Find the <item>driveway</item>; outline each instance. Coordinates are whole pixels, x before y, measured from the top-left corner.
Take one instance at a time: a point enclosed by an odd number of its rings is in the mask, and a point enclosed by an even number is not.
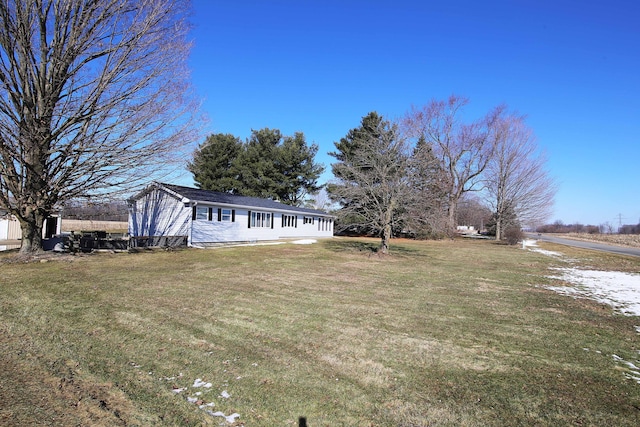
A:
[[[543,234],[527,233],[527,237],[537,240],[558,244],[592,250],[607,252],[631,256],[635,256],[640,257],[640,248],[627,247],[611,245],[596,242],[584,241],[558,237],[548,234]]]

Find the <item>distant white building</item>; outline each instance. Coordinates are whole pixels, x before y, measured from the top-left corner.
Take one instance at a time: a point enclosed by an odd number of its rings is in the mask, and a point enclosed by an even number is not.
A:
[[[458,232],[462,234],[476,234],[477,232],[474,226],[464,226],[458,225],[457,228],[457,232]]]
[[[209,244],[274,240],[293,238],[324,238],[333,236],[334,217],[322,211],[295,207],[270,200],[154,182],[138,194],[128,200],[129,212],[128,231],[131,238],[148,238],[154,241],[160,241],[164,238],[183,237],[189,246],[205,246]]]

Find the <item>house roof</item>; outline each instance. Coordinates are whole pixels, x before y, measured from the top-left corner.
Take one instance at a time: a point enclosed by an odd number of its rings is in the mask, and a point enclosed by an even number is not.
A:
[[[153,183],[152,186],[163,187],[181,197],[187,202],[198,202],[261,209],[282,211],[313,215],[331,216],[323,211],[292,206],[275,201],[261,198],[236,195],[228,193],[193,188],[163,183]],[[134,198],[138,198],[147,192],[144,192]]]

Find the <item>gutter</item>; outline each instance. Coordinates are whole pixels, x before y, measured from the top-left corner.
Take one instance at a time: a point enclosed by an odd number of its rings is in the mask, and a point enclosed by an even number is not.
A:
[[[269,208],[265,207],[245,205],[232,204],[217,202],[212,202],[206,201],[200,202],[196,201],[194,205],[199,203],[204,206],[219,206],[239,209],[252,210],[260,210],[270,212],[286,213],[293,214],[311,216],[321,216],[331,218],[336,218],[336,216],[320,211],[313,211],[309,212],[299,211],[288,209]]]

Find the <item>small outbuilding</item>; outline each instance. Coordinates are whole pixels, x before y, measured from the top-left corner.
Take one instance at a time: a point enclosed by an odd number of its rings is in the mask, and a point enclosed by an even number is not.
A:
[[[17,218],[4,210],[0,209],[0,240],[20,240],[22,237],[22,232],[20,224]],[[42,232],[42,236],[45,240],[61,233],[61,218],[59,214],[54,214],[45,219],[45,220]]]
[[[140,193],[128,199],[129,216],[128,231],[131,239],[141,245],[158,246],[182,240],[189,246],[203,247],[224,243],[267,241],[296,238],[324,238],[333,236],[334,216],[322,211],[291,206],[272,200],[242,196],[163,183],[153,182]]]

